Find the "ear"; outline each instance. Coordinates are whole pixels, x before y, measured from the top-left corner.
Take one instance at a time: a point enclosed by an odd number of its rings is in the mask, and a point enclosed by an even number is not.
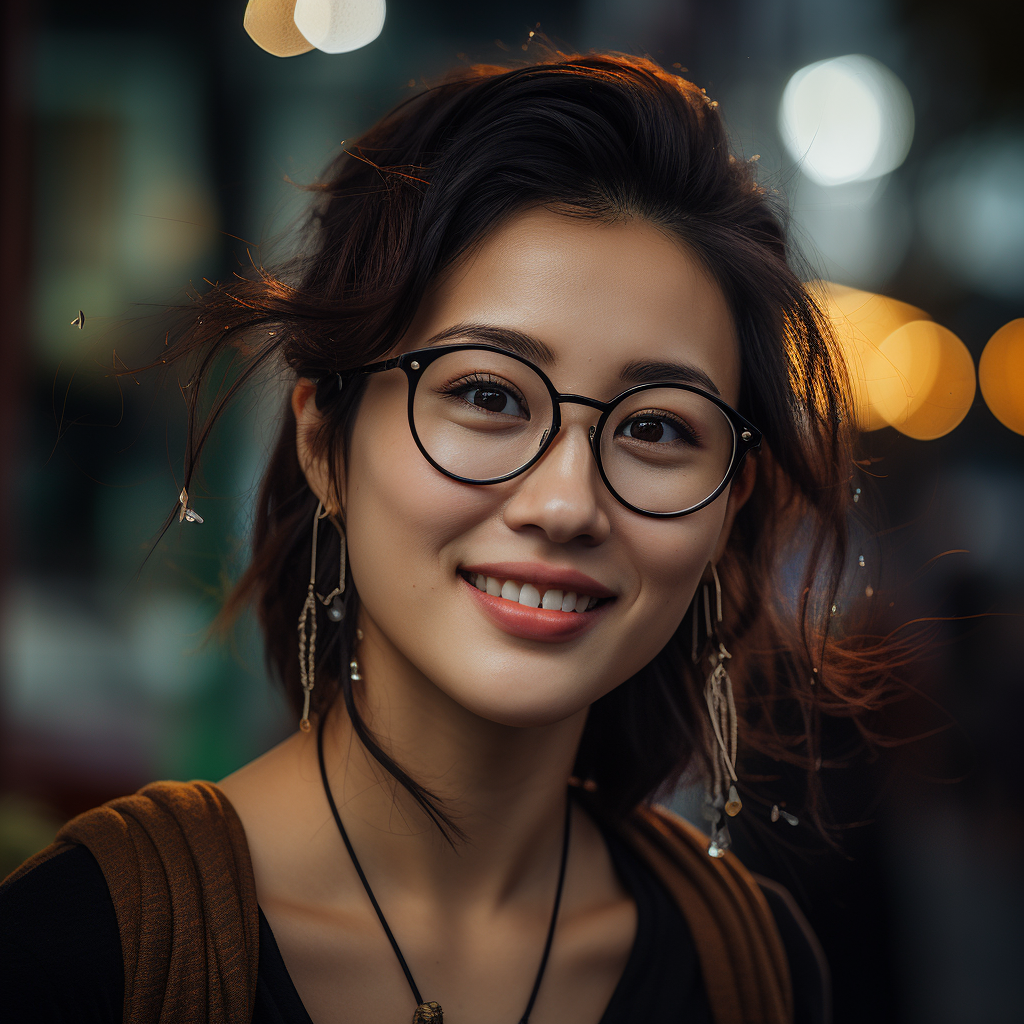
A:
[[[714,557],[715,564],[721,559],[727,544],[736,515],[750,497],[756,481],[756,460],[749,453],[745,458],[740,470],[731,482],[725,517]]]
[[[296,421],[296,447],[299,463],[311,489],[330,514],[336,514],[342,501],[332,487],[327,464],[324,456],[315,454],[311,451],[309,440],[322,423],[322,416],[315,403],[316,383],[306,378],[302,378],[296,383],[291,396],[291,405]]]

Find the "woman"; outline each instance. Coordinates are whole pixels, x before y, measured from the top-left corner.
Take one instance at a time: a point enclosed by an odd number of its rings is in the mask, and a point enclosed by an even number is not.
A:
[[[256,602],[272,663],[301,720],[295,735],[216,785],[161,783],[84,816],[4,884],[3,998],[37,1019],[214,1020],[376,1022],[427,1020],[593,1024],[632,1021],[824,1021],[826,981],[813,940],[781,890],[754,881],[727,851],[730,815],[779,819],[737,772],[737,752],[803,764],[814,782],[818,714],[853,714],[883,683],[879,661],[830,637],[828,611],[842,564],[852,459],[844,424],[845,384],[817,309],[789,267],[781,222],[747,164],[730,156],[718,112],[702,91],[645,59],[600,55],[465,72],[404,103],[334,161],[318,189],[303,253],[287,273],[218,287],[199,299],[176,356],[195,360],[185,486],[176,515],[195,522],[187,489],[210,427],[231,396],[257,373],[287,364],[291,398],[262,487],[253,560],[226,612]],[[707,779],[710,840],[650,802],[684,777]],[[203,421],[198,393],[225,351],[242,370]],[[783,593],[782,567],[803,582]]]

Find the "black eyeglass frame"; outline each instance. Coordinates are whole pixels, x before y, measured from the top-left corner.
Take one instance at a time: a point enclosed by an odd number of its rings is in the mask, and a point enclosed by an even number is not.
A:
[[[560,407],[562,403],[582,405],[599,411],[601,415],[596,425],[589,427],[589,443],[603,482],[615,499],[625,507],[639,514],[654,518],[678,518],[698,511],[716,499],[735,476],[748,452],[759,449],[762,441],[762,432],[738,412],[717,396],[700,387],[678,382],[652,382],[631,387],[606,403],[581,395],[558,392],[543,370],[526,358],[502,348],[483,344],[462,343],[414,350],[393,358],[361,367],[349,372],[348,379],[400,368],[406,375],[408,384],[408,420],[413,439],[427,462],[444,475],[459,482],[476,485],[487,485],[505,482],[524,473],[539,461],[550,447],[561,426]],[[433,458],[422,443],[415,426],[414,403],[416,388],[427,368],[440,357],[454,351],[485,350],[518,361],[536,373],[547,388],[552,404],[552,423],[533,457],[525,464],[509,474],[482,480],[464,477],[447,470]],[[683,510],[671,512],[654,512],[637,507],[624,499],[609,481],[600,455],[600,439],[613,410],[624,400],[640,392],[665,388],[689,391],[709,400],[723,412],[733,430],[733,450],[729,466],[722,481],[713,493],[697,504]],[[343,374],[337,375],[340,391],[344,386]]]

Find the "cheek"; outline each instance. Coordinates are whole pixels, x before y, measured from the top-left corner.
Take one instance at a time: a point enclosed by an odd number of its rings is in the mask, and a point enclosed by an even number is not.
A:
[[[428,464],[416,445],[408,425],[406,409],[406,383],[396,378],[382,383],[387,385],[367,394],[356,418],[349,449],[346,479],[346,518],[350,529],[354,575],[358,570],[367,584],[376,573],[377,560],[387,566],[415,555],[419,558],[436,549],[461,528],[463,522],[485,504],[488,497],[445,477]]]
[[[471,488],[444,477],[430,466],[416,447],[402,410],[391,410],[395,415],[365,415],[362,409],[352,435],[346,477],[346,521],[351,573],[367,613],[406,656],[419,645],[438,609],[438,592],[455,570],[444,562],[445,547],[490,514],[495,497],[480,488]],[[386,431],[376,425],[388,423]]]
[[[634,564],[636,592],[624,618],[624,634],[630,638],[623,651],[627,675],[643,668],[670,639],[686,613],[719,540],[725,516],[726,503],[723,497],[695,514],[674,521],[640,520],[629,524],[632,528],[626,535],[629,541],[629,557]]]
[[[718,542],[724,519],[724,502],[720,508],[711,506],[673,523],[675,528],[663,535],[644,536],[642,532],[633,548],[641,586],[651,594],[665,601],[679,603],[685,611],[697,582],[713,555]],[[692,581],[692,587],[680,586],[685,581]]]

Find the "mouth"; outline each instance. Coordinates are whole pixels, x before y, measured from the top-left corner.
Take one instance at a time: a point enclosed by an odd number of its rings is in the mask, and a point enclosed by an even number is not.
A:
[[[615,595],[596,581],[572,570],[558,571],[542,565],[534,566],[509,564],[463,567],[457,572],[468,586],[471,596],[491,621],[508,634],[525,639],[559,642],[577,638],[594,626],[602,616],[602,611],[615,601]]]
[[[577,614],[593,610],[602,600],[607,601],[611,598],[601,599],[594,595],[567,589],[551,587],[542,589],[533,583],[486,575],[482,573],[459,573],[478,590],[491,596],[529,608]]]

